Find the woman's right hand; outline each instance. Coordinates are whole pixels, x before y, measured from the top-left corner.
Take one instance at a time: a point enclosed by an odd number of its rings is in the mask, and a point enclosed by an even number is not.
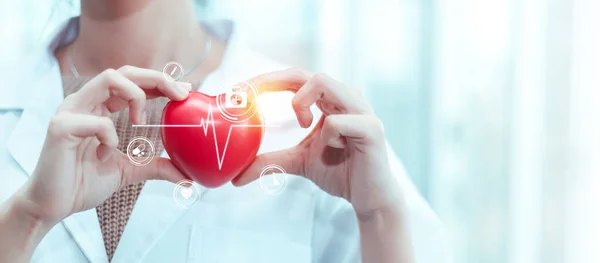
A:
[[[187,98],[191,85],[181,82],[167,81],[161,72],[128,66],[115,70],[106,70],[88,82],[77,92],[67,96],[49,125],[46,139],[37,166],[30,179],[22,190],[22,197],[27,199],[28,203],[33,205],[34,216],[52,225],[74,213],[96,207],[102,203],[121,187],[138,182],[151,179],[160,179],[176,182],[185,178],[167,158],[156,158],[146,166],[133,166],[125,154],[117,150],[118,138],[110,114],[129,107],[131,120],[135,123],[142,124],[146,121],[145,107],[147,99],[165,96],[172,100],[182,100]]]

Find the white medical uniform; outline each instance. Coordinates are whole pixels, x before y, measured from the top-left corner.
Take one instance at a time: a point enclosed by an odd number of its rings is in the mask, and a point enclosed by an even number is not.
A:
[[[280,194],[274,196],[266,194],[257,181],[240,189],[229,184],[216,189],[203,189],[199,203],[188,210],[176,204],[173,197],[174,184],[163,181],[148,181],[141,192],[112,260],[116,263],[157,262],[208,262],[235,263],[254,262],[267,263],[284,262],[289,263],[312,262],[335,263],[360,262],[360,242],[356,219],[351,205],[343,199],[330,196],[306,179],[296,176],[288,176],[288,187]],[[28,179],[35,167],[46,135],[48,124],[63,99],[63,89],[60,68],[52,52],[58,47],[73,40],[77,35],[78,19],[70,19],[48,44],[48,48],[40,50],[18,67],[22,75],[11,74],[3,77],[0,92],[0,202],[4,202]],[[35,251],[31,262],[42,263],[108,262],[96,211],[92,209],[69,216],[54,227],[41,242]],[[408,178],[398,158],[389,150],[392,169],[403,183],[410,217],[411,232],[418,262],[425,263],[442,263],[450,261],[448,243],[443,233],[443,226]],[[200,90],[213,95],[221,92],[220,88],[266,72],[285,68],[243,47],[230,21],[204,23],[209,32],[229,42],[220,68],[210,75]],[[279,93],[267,95],[265,115],[268,126],[260,153],[292,147],[304,138],[310,130],[299,128],[290,103],[291,94]]]

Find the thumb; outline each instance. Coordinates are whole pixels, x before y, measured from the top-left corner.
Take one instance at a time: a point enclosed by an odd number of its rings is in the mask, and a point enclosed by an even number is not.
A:
[[[126,156],[122,161],[121,167],[124,167],[123,172],[123,186],[149,180],[164,180],[176,183],[182,180],[188,179],[172,162],[169,158],[156,158],[146,165],[144,166],[136,166],[130,163],[129,163]]]
[[[277,165],[284,169],[287,174],[303,175],[302,174],[304,159],[302,153],[297,147],[287,149],[273,152],[270,152],[258,155],[252,163],[239,175],[232,180],[232,184],[236,186],[243,186],[259,178],[261,173],[264,168],[270,165]]]

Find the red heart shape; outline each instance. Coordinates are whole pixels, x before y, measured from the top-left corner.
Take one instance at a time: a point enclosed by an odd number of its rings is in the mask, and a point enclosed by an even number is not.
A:
[[[262,116],[253,96],[248,98],[247,107],[252,107],[252,112],[243,116],[248,110],[244,108],[225,109],[227,97],[223,94],[216,96],[211,96],[198,92],[190,92],[188,99],[181,101],[170,101],[163,110],[161,133],[164,147],[175,166],[185,175],[202,185],[211,188],[218,187],[230,181],[244,170],[254,159],[260,146],[264,130]],[[238,118],[231,116],[241,116]]]

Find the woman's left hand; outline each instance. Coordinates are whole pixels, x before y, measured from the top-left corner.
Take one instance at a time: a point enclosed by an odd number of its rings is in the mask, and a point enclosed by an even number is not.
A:
[[[371,216],[373,212],[395,210],[401,205],[402,193],[400,185],[389,165],[383,126],[380,120],[376,116],[359,89],[349,87],[323,74],[314,74],[298,69],[290,69],[257,76],[250,81],[262,92],[291,91],[296,93],[291,103],[302,128],[310,128],[314,117],[309,108],[314,104],[324,113],[314,129],[303,141],[296,146],[288,149],[259,155],[246,171],[233,180],[234,185],[239,186],[244,185],[258,178],[263,167],[270,164],[275,164],[284,168],[287,173],[305,176],[329,194],[344,198],[352,204],[358,216]]]

